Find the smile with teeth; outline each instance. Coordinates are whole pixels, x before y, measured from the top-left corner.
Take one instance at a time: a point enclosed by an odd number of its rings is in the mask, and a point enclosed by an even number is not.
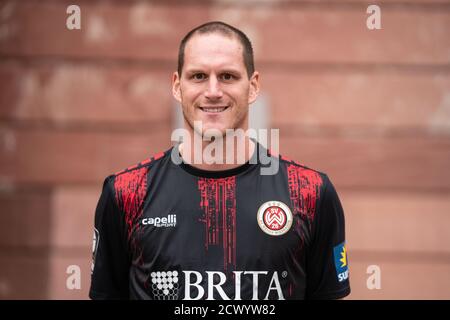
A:
[[[219,113],[224,111],[229,107],[227,106],[223,107],[200,107],[200,108],[203,112],[214,113]]]

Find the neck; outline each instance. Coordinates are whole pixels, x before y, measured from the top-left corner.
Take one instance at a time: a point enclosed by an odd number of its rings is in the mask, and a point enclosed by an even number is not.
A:
[[[194,133],[194,139],[189,141],[185,141],[179,145],[179,151],[182,157],[183,162],[201,170],[214,171],[219,171],[231,169],[238,167],[249,161],[255,150],[256,146],[254,142],[246,135],[240,136],[240,135],[230,138],[225,137],[216,139],[212,141],[204,141],[199,133]]]

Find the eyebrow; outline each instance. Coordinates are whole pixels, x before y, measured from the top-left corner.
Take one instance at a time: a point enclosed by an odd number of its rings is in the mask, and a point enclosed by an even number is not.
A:
[[[193,69],[187,69],[185,72],[188,74],[199,73],[203,73],[204,71],[204,70],[197,68]]]
[[[225,68],[218,71],[221,73],[228,73],[237,74],[241,74],[241,71],[237,70],[239,69],[229,68]],[[185,72],[188,74],[200,73],[204,73],[205,72],[204,69],[198,68],[193,68],[191,69],[187,69]]]

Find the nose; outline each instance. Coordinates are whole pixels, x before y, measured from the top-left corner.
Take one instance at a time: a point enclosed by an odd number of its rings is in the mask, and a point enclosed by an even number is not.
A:
[[[216,76],[210,76],[209,80],[207,84],[207,89],[205,92],[205,97],[208,99],[212,100],[216,100],[222,98],[223,94],[222,90],[221,89],[220,84]]]

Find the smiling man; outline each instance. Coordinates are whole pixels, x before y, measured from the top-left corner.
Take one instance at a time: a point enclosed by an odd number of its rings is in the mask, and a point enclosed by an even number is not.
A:
[[[219,23],[212,23],[193,30],[185,36],[180,45],[178,69],[173,76],[173,95],[181,103],[188,136],[192,137],[197,134],[203,138],[215,133],[215,139],[223,139],[227,129],[247,131],[248,125],[249,105],[256,100],[259,90],[259,74],[254,68],[252,46],[247,37],[240,31]],[[237,135],[236,147],[229,151],[233,152],[231,163],[227,163],[226,142],[222,140],[220,153],[224,155],[222,163],[203,164],[207,161],[198,162],[198,167],[210,170],[222,170],[231,168],[244,163],[253,152],[255,145],[253,141],[243,135]],[[180,150],[185,160],[193,159],[195,151],[201,153],[209,143],[209,139],[203,139],[202,148],[195,150],[194,145],[188,145],[184,154],[182,148],[187,144],[180,144]],[[237,162],[237,148],[239,144],[244,145],[244,154],[247,155],[242,163]],[[196,123],[200,124],[201,128],[196,128]]]
[[[281,156],[274,155],[257,142],[246,135],[232,136],[238,142],[230,147],[229,133],[248,129],[249,105],[257,99],[259,88],[259,74],[254,67],[252,46],[246,35],[236,28],[221,22],[211,22],[193,29],[182,40],[179,48],[178,69],[173,76],[172,90],[174,98],[181,103],[187,137],[168,150],[140,163],[106,178],[96,210],[90,297],[94,299],[226,299],[240,300],[279,299],[331,299],[342,298],[350,293],[345,234],[344,213],[336,191],[327,175]],[[223,162],[191,161],[198,151],[202,160],[206,150],[217,141],[222,141],[222,158],[231,155],[232,161]],[[271,174],[261,174],[264,165],[260,160],[262,154],[278,164]],[[238,161],[240,153],[239,142],[246,146],[243,161]],[[200,138],[200,150],[194,146],[195,137]]]

